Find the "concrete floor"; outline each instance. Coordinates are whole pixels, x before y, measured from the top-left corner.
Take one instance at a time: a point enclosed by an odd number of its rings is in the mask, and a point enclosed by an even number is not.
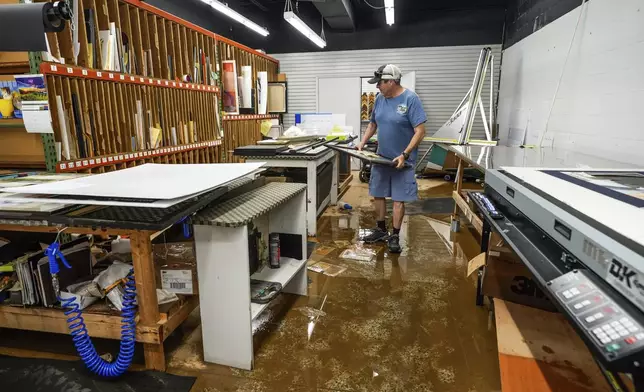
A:
[[[340,252],[356,243],[361,230],[375,226],[374,213],[366,184],[356,182],[342,198],[356,209],[351,213],[329,208],[319,220],[317,244],[310,263],[322,260],[348,269],[335,278],[309,271],[309,297],[283,295],[257,323],[255,370],[245,371],[204,363],[201,350],[201,332],[197,311],[182,327],[179,335],[167,342],[168,370],[176,374],[198,376],[193,391],[205,392],[260,391],[499,391],[500,387],[496,335],[487,311],[474,305],[474,280],[465,277],[466,259],[460,253],[453,257],[450,245],[436,233],[450,220],[448,215],[425,216],[417,215],[406,217],[402,234],[404,250],[401,255],[389,254],[382,244],[368,247],[378,253],[371,262],[363,262],[339,258]],[[452,185],[442,181],[422,180],[419,184],[421,197],[450,197]]]

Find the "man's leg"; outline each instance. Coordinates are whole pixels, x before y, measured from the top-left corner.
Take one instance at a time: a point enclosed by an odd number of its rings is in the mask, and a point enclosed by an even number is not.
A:
[[[386,214],[386,205],[385,198],[391,196],[391,171],[387,168],[380,165],[372,165],[371,176],[369,184],[369,192],[370,196],[374,197],[374,205],[376,212],[377,227],[372,230],[370,234],[369,234],[361,239],[367,243],[372,243],[386,239],[388,235],[385,218]]]
[[[393,213],[393,232],[388,241],[388,248],[391,253],[400,253],[401,249],[399,241],[399,235],[405,212],[405,202],[409,202],[417,200],[417,186],[414,169],[412,168],[399,171],[396,176],[392,177],[392,199],[394,200]]]
[[[393,206],[393,224],[394,234],[399,234],[405,213],[405,206],[404,202],[394,201]]]
[[[377,226],[385,231],[387,230],[386,225],[386,199],[383,197],[375,197],[374,204],[376,212]]]

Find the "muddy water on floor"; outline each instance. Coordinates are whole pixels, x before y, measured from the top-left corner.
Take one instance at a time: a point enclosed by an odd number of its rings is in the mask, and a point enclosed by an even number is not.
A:
[[[346,267],[346,271],[334,278],[309,271],[309,297],[283,295],[257,323],[255,370],[248,372],[203,363],[201,352],[201,330],[197,328],[187,334],[183,343],[171,356],[169,366],[177,372],[200,374],[194,391],[299,391],[322,390],[356,391],[500,391],[495,332],[488,328],[488,312],[474,306],[474,282],[465,277],[466,263],[463,258],[451,256],[451,248],[430,225],[432,217],[445,222],[445,216],[412,216],[407,218],[402,235],[404,250],[400,255],[389,254],[384,244],[369,246],[376,254],[372,261],[357,261],[340,258],[340,252],[358,242],[359,231],[375,226],[374,213],[368,209],[359,208],[353,213],[334,211],[319,220],[317,246],[309,264],[319,261]]]

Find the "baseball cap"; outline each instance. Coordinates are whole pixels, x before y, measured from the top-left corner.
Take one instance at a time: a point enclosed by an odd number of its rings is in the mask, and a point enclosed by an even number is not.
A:
[[[387,64],[378,68],[378,70],[374,72],[374,77],[367,82],[371,84],[375,84],[382,80],[400,80],[402,76],[401,70],[396,66],[392,64]]]

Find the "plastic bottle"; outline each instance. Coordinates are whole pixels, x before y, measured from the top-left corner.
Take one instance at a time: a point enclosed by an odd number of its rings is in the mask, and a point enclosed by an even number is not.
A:
[[[338,201],[337,204],[338,208],[342,210],[352,210],[352,206],[349,204],[343,201]]]

